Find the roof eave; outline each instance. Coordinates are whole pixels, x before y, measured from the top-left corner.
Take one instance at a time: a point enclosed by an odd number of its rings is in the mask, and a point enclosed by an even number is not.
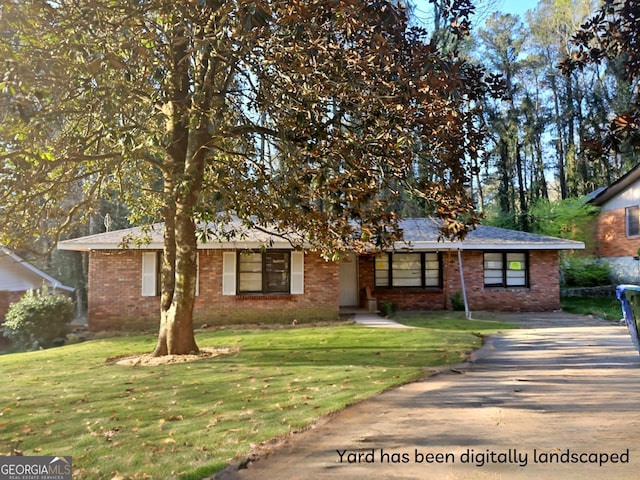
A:
[[[573,241],[569,242],[547,243],[477,243],[453,242],[417,241],[415,242],[401,242],[394,244],[394,250],[401,250],[407,249],[412,250],[423,250],[427,249],[434,250],[527,250],[565,250],[584,249],[586,245],[582,242],[577,242]]]
[[[75,288],[67,286],[63,284],[53,277],[44,272],[22,258],[8,249],[4,247],[0,247],[0,251],[5,255],[9,256],[13,261],[20,265],[24,268],[30,271],[51,284],[53,288],[71,292],[75,291]]]
[[[65,243],[64,241],[58,243],[57,248],[61,250],[86,252],[96,250],[163,250],[163,244],[159,242],[152,242],[140,245],[124,247],[118,244],[96,243],[85,243],[73,242]],[[293,250],[294,246],[290,243],[285,241],[279,242],[240,241],[236,242],[209,242],[197,245],[199,250],[248,249],[258,249],[268,245],[270,249]]]
[[[602,191],[593,198],[589,200],[589,203],[593,203],[597,206],[601,206],[609,200],[614,197],[627,188],[640,178],[640,163],[616,181]]]
[[[57,244],[57,250],[86,252],[96,250],[157,250],[163,248],[162,244],[157,242],[153,242],[143,245],[129,246],[125,248],[117,244],[95,243],[83,243],[75,242],[65,243],[64,241]]]

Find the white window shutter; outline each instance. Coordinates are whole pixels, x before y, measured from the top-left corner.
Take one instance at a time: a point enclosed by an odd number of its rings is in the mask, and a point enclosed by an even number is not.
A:
[[[291,251],[291,275],[290,294],[304,294],[304,252],[300,251]]]
[[[236,295],[236,252],[223,252],[222,281],[222,295]]]
[[[156,296],[157,294],[156,288],[157,282],[156,276],[157,268],[156,262],[157,262],[157,252],[142,252],[142,283],[141,296]]]

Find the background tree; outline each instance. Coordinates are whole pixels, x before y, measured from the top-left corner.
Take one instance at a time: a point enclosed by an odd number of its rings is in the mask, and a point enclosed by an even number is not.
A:
[[[504,80],[505,90],[503,98],[486,106],[487,121],[495,134],[493,151],[494,165],[497,172],[497,203],[504,218],[526,230],[527,226],[527,205],[520,124],[520,99],[522,88],[519,78],[522,62],[520,57],[524,40],[523,26],[517,16],[495,13],[486,20],[485,27],[477,32],[483,46],[483,55],[490,68],[501,73]]]
[[[597,223],[595,220],[600,208],[587,203],[587,197],[575,197],[562,200],[552,201],[542,199],[533,204],[531,209],[532,227],[533,231],[541,234],[584,242],[588,253],[595,252]]]
[[[102,198],[115,195],[127,206],[131,222],[164,220],[160,325],[155,355],[197,352],[192,326],[198,235],[206,238],[213,230],[200,226],[227,220],[233,212],[247,226],[275,230],[297,245],[304,242],[329,257],[348,247],[358,250],[373,243],[383,245],[400,237],[398,213],[387,208],[400,194],[400,187],[421,199],[426,209],[441,220],[444,237],[462,236],[477,220],[468,193],[469,175],[468,160],[476,158],[482,133],[477,127],[475,106],[494,85],[481,71],[452,54],[442,55],[423,30],[409,27],[405,9],[391,1],[373,0],[358,2],[310,0],[168,2],[159,0],[124,2],[92,0],[86,2],[33,0],[24,2],[5,1],[0,12],[0,55],[5,59],[0,98],[4,112],[0,124],[0,218],[3,223],[2,242],[13,245],[48,233],[56,238],[88,219]],[[460,34],[472,10],[469,1],[442,2],[456,34]],[[415,176],[419,152],[427,152],[432,162],[424,162]],[[66,194],[70,189],[81,193],[69,204]]]
[[[572,38],[573,49],[560,67],[567,77],[577,71],[583,71],[591,66],[605,64],[608,72],[619,80],[618,84],[622,93],[622,100],[615,103],[615,114],[608,125],[601,125],[590,139],[588,146],[593,158],[601,159],[610,153],[629,156],[637,161],[637,150],[640,145],[640,100],[638,96],[638,90],[640,78],[640,55],[638,19],[640,12],[640,6],[637,1],[627,0],[605,0],[602,5],[589,20],[582,24]]]
[[[524,15],[525,22],[518,21],[515,17],[496,14],[488,19],[474,37],[478,40],[473,54],[483,61],[491,71],[504,77],[508,94],[501,102],[490,101],[484,107],[492,141],[480,182],[489,222],[513,228],[526,229],[536,228],[530,223],[531,207],[540,199],[556,200],[579,197],[590,193],[602,186],[610,184],[638,162],[634,152],[625,142],[617,155],[588,155],[594,139],[599,135],[613,113],[628,110],[633,97],[633,84],[624,75],[623,57],[612,55],[601,65],[583,64],[581,68],[574,67],[564,76],[557,65],[577,48],[572,43],[573,32],[596,10],[597,2],[591,0],[565,1],[540,0],[535,8]]]

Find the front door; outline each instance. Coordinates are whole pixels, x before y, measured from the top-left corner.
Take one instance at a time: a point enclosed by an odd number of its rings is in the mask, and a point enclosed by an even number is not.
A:
[[[339,271],[339,283],[340,287],[339,304],[342,307],[355,307],[359,305],[358,265],[358,257],[354,254],[350,254],[341,260]]]

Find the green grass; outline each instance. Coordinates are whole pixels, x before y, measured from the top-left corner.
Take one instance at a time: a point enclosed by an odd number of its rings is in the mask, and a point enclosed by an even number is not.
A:
[[[197,335],[199,347],[239,347],[237,354],[178,364],[134,367],[105,363],[106,358],[152,351],[156,339],[152,336],[104,339],[49,350],[0,356],[0,369],[3,387],[0,393],[0,455],[10,455],[19,450],[25,455],[72,455],[75,479],[110,479],[119,474],[127,478],[202,478],[224,468],[229,463],[250,453],[251,446],[306,426],[319,417],[390,388],[426,376],[427,367],[461,361],[481,344],[481,336],[508,327],[502,324],[451,319],[424,318],[413,316],[398,318],[420,328],[408,330],[372,329],[354,325],[342,325],[266,330],[222,330]]]
[[[561,302],[562,310],[566,312],[571,313],[587,315],[591,315],[612,321],[616,321],[622,318],[622,313],[620,301],[616,299],[588,297],[561,297]]]
[[[421,328],[425,328],[436,331],[472,331],[477,335],[483,336],[488,335],[502,329],[515,327],[515,325],[506,324],[496,321],[475,319],[471,320],[465,319],[465,312],[455,311],[435,311],[431,312],[401,312],[393,319],[401,323],[411,326]]]

